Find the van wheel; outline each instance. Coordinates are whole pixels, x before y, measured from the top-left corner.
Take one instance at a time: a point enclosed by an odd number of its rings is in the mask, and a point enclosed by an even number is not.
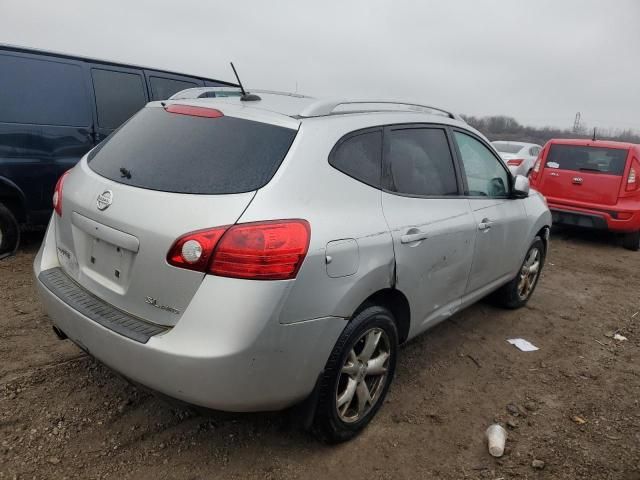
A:
[[[514,279],[502,287],[493,294],[492,299],[499,305],[505,308],[514,309],[519,308],[525,305],[533,293],[538,282],[545,258],[545,249],[543,241],[540,237],[536,237],[528,250],[520,270]]]
[[[628,233],[624,235],[623,241],[623,245],[626,249],[634,251],[638,251],[640,248],[640,231],[635,231],[637,232]]]
[[[383,403],[394,375],[398,345],[398,336],[396,324],[390,311],[383,307],[371,306],[360,311],[349,323],[339,338],[328,360],[319,384],[318,403],[313,421],[312,430],[317,437],[328,443],[337,443],[351,439],[356,435],[369,423]]]
[[[0,259],[12,254],[15,252],[18,246],[20,238],[20,233],[19,226],[15,218],[9,209],[7,209],[4,205],[0,204]]]

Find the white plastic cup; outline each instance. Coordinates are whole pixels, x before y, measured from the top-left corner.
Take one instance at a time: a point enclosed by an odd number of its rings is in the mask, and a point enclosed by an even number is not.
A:
[[[489,453],[495,457],[501,457],[504,452],[507,435],[506,431],[501,425],[497,424],[493,424],[486,430],[486,434],[488,442]]]

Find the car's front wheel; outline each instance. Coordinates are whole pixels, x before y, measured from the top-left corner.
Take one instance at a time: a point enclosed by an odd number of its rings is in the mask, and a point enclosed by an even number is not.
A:
[[[501,306],[512,309],[519,308],[525,305],[533,293],[539,279],[544,264],[545,256],[545,245],[540,237],[535,237],[526,254],[520,270],[514,279],[502,287],[493,294],[493,299]]]
[[[338,340],[326,365],[319,387],[318,403],[313,424],[313,431],[322,440],[333,443],[349,440],[362,430],[375,415],[383,402],[394,375],[398,345],[398,333],[392,314],[385,307],[371,306],[360,311],[349,323]]]

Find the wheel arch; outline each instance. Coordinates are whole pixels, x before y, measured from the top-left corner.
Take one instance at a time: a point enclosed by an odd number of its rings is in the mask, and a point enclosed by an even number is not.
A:
[[[19,223],[25,223],[27,220],[26,198],[22,190],[11,180],[5,177],[0,177],[0,202],[9,209]]]
[[[372,305],[382,306],[391,311],[397,326],[399,343],[403,343],[407,340],[410,327],[410,306],[407,297],[399,290],[395,288],[385,288],[375,292],[368,297],[357,307],[352,316],[352,318],[356,316],[362,310]]]

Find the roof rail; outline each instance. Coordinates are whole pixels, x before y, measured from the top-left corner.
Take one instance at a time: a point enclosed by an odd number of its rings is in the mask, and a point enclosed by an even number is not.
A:
[[[240,97],[241,92],[239,87],[218,86],[216,87],[195,87],[179,91],[170,97],[170,100],[179,99],[190,99],[214,97],[216,93],[229,92],[238,92]],[[252,89],[251,93],[259,93],[277,95],[294,97],[299,98],[312,98],[301,94],[268,90],[256,89]]]
[[[448,111],[436,107],[409,102],[402,101],[384,100],[369,99],[361,100],[331,99],[323,99],[315,102],[309,105],[298,116],[307,118],[312,117],[317,117],[331,115],[338,106],[345,105],[380,104],[407,107],[417,107],[422,109],[426,109],[444,114],[448,117],[454,119],[461,120],[461,117]],[[405,108],[405,110],[414,111],[409,108]]]

